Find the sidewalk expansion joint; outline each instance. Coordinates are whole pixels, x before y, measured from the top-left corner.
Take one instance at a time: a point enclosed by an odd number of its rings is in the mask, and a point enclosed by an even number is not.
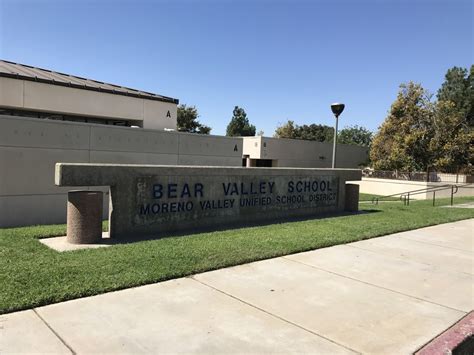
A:
[[[336,345],[344,348],[348,350],[357,354],[362,354],[362,353],[343,344],[337,342],[331,339],[317,333],[313,331],[298,324],[281,317],[270,312],[255,305],[245,301],[233,295],[223,291],[217,288],[202,281],[198,280],[193,275],[188,277],[190,279],[212,289],[239,302],[258,310],[272,317],[282,321],[286,323],[296,327],[313,335],[326,340]]]
[[[421,298],[398,291],[389,288],[374,284],[351,277],[346,275],[341,274],[312,265],[299,261],[287,258],[288,257],[283,256],[284,259],[290,261],[325,272],[341,277],[345,278],[361,283],[374,287],[395,293],[401,295],[415,299],[421,301],[433,304],[442,307],[455,311],[460,312],[464,315],[468,313],[463,310],[458,309],[445,305]]]
[[[68,345],[66,341],[56,332],[42,316],[37,312],[36,308],[33,308],[32,310],[38,317],[50,330],[63,344],[71,353],[72,355],[76,355],[76,353],[72,348],[72,347]]]

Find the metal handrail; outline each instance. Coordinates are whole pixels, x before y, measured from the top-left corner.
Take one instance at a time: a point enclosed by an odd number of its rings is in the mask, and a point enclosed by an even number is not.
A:
[[[372,199],[372,203],[378,204],[379,201],[385,198],[394,197],[395,197],[399,196],[401,201],[404,196],[405,195],[412,192],[418,192],[422,193],[427,191],[425,190],[428,190],[440,188],[442,187],[447,188],[451,186],[452,185],[440,185],[442,186],[438,186],[420,189],[414,190],[388,195],[383,196],[379,197],[373,197]]]
[[[441,191],[449,189],[451,189],[451,206],[453,205],[454,193],[455,195],[458,191],[458,186],[456,185],[451,185],[447,186],[441,186],[430,188],[425,189],[425,191],[419,191],[419,190],[407,192],[405,195],[401,196],[402,201],[403,199],[404,205],[408,206],[410,203],[410,198],[411,196],[423,193],[429,192],[433,192],[433,206],[435,206],[436,195],[436,191]]]
[[[379,201],[385,198],[394,197],[399,196],[400,200],[403,201],[404,205],[409,205],[411,196],[415,195],[429,192],[433,192],[433,206],[435,206],[436,195],[436,191],[439,191],[451,189],[451,205],[453,205],[454,194],[458,192],[459,187],[463,188],[473,184],[468,183],[464,185],[444,185],[431,187],[393,194],[380,197],[376,197],[372,198],[372,203],[378,204]]]

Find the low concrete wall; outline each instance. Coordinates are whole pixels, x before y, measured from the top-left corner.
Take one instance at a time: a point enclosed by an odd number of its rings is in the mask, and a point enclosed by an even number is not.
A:
[[[360,193],[374,194],[384,196],[403,193],[411,191],[426,189],[426,188],[439,187],[447,185],[458,185],[458,191],[455,195],[455,197],[464,196],[474,196],[474,185],[472,184],[468,185],[464,184],[442,183],[426,182],[410,181],[390,179],[385,179],[369,178],[363,177],[361,181],[352,182],[360,186]],[[433,192],[427,192],[415,195],[414,194],[413,199],[431,199],[433,196]],[[443,190],[441,191],[436,191],[436,197],[439,198],[451,196],[451,190]]]
[[[430,173],[430,181],[434,182],[461,183],[473,183],[473,176],[469,175],[462,174],[458,174],[436,173]]]
[[[242,166],[242,140],[237,138],[195,135],[191,134],[79,123],[4,116],[0,115],[0,227],[22,226],[26,225],[66,223],[66,199],[68,188],[54,186],[54,167],[57,162],[86,163],[156,164],[187,165]],[[105,217],[109,206],[104,203]],[[100,188],[103,192],[108,193],[108,188]]]
[[[206,229],[224,225],[244,225],[250,223],[299,216],[315,216],[319,214],[341,212],[346,208],[345,191],[345,181],[361,179],[361,171],[353,169],[300,169],[266,168],[196,167],[87,164],[57,164],[55,181],[58,186],[110,186],[110,203],[109,232],[111,238],[126,239],[144,236],[159,236],[167,232]],[[352,196],[351,205],[357,204],[358,196]]]

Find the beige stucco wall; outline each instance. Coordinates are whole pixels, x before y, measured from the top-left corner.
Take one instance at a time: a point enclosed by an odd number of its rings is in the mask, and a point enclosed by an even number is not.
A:
[[[44,83],[0,77],[0,107],[4,107],[27,110],[93,117],[108,119],[120,119],[134,121],[143,128],[160,130],[169,129],[176,129],[177,123],[177,104],[125,96],[48,84]],[[168,117],[168,110],[171,117]]]
[[[261,155],[262,155],[261,150],[262,145],[261,143],[262,137],[260,136],[256,136],[254,137],[244,137],[242,138],[243,142],[243,155],[247,155],[252,159],[260,159]]]
[[[266,137],[243,137],[244,143],[244,155],[248,155],[252,159],[267,159],[278,160],[278,167],[305,167],[326,168],[331,167],[332,157],[332,143],[326,143],[304,140],[286,139],[282,139]],[[368,148],[359,146],[338,144],[336,167],[341,168],[357,168],[359,164],[363,163],[367,160],[368,152]]]
[[[0,116],[0,227],[37,224],[65,223],[66,213],[66,193],[69,189],[54,186],[54,167],[56,162],[109,163],[138,164],[241,166],[242,158],[242,140],[238,138],[211,136],[202,136],[182,133],[68,122],[43,120],[5,116]],[[107,212],[107,204],[104,200],[104,206]]]
[[[177,129],[177,105],[173,103],[169,103],[157,101],[147,100],[143,99],[143,106],[144,104],[143,113],[143,128],[148,129],[160,130],[169,129]],[[168,117],[168,113],[172,117]]]
[[[0,104],[9,107],[24,107],[23,101],[24,93],[24,80],[19,80],[1,77],[0,78]]]

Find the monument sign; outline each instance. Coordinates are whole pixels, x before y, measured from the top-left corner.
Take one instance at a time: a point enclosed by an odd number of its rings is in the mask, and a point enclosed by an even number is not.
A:
[[[309,216],[339,212],[345,210],[345,182],[349,180],[361,180],[361,170],[349,169],[244,168],[224,167],[198,167],[96,164],[69,164],[57,163],[56,168],[56,184],[60,186],[110,186],[110,238],[125,238],[156,235],[183,230],[208,228],[221,225],[232,225],[269,220],[279,220],[290,217]]]

